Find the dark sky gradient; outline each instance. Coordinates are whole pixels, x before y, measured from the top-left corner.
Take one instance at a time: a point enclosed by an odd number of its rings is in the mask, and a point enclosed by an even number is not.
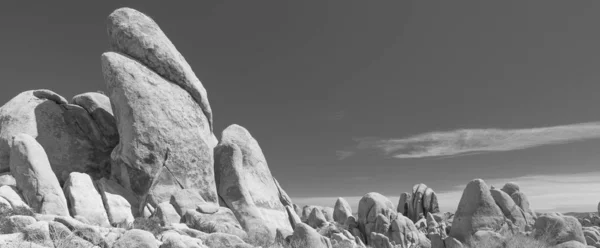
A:
[[[389,159],[377,153],[362,152],[344,160],[336,159],[336,150],[352,150],[356,145],[352,138],[369,137],[400,138],[433,131],[479,128],[500,128],[515,129],[572,124],[600,120],[600,48],[600,14],[600,1],[476,1],[222,1],[56,1],[29,5],[24,2],[3,3],[0,9],[0,27],[2,34],[0,69],[3,82],[0,88],[0,99],[5,102],[22,91],[41,88],[50,89],[68,98],[83,92],[105,90],[100,64],[100,55],[107,49],[106,18],[117,7],[131,7],[152,16],[190,64],[206,88],[213,111],[217,137],[226,126],[235,123],[246,127],[260,143],[273,173],[292,197],[359,196],[374,190],[395,197],[421,181],[443,193],[474,178],[513,178],[526,175],[577,173],[598,171],[600,158],[600,142],[594,140],[563,145],[545,146],[523,150],[439,159]]]

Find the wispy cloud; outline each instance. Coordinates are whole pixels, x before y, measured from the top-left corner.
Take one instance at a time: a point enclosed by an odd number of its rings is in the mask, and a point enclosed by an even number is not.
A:
[[[488,186],[494,186],[499,189],[507,182],[515,182],[519,185],[522,192],[526,194],[533,209],[538,212],[595,212],[597,205],[600,200],[600,172],[598,173],[572,174],[558,175],[544,175],[528,176],[513,178],[489,179],[483,178]],[[436,190],[438,201],[442,212],[455,212],[462,195],[463,191],[466,186],[466,181],[464,184],[449,186],[448,191]],[[333,206],[338,196],[331,197],[314,197],[294,198],[295,203],[301,206],[308,205]],[[362,196],[343,196],[351,205],[353,211],[358,211],[358,202]],[[400,192],[398,195],[388,195],[388,198],[396,205],[398,201]]]
[[[336,155],[338,160],[343,160],[353,155],[354,155],[355,152],[351,151],[347,151],[340,150],[336,151]]]
[[[396,139],[364,138],[356,139],[358,143],[357,149],[374,149],[382,151],[385,155],[396,158],[413,158],[436,157],[465,155],[478,153],[507,151],[524,149],[546,145],[570,143],[580,141],[600,138],[600,122],[592,122],[560,126],[523,129],[465,129],[441,132],[432,132],[416,135],[411,137]]]
[[[342,110],[333,113],[327,116],[327,119],[331,121],[338,121],[343,119],[346,115],[346,111]]]

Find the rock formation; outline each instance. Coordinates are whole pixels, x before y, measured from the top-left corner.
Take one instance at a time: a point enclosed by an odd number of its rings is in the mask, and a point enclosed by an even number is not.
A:
[[[379,214],[383,214],[384,216],[389,217],[394,211],[393,203],[386,197],[380,194],[375,192],[371,192],[363,196],[359,202],[358,211],[358,226],[360,231],[365,235],[366,239],[366,245],[370,245],[370,233],[373,232],[376,224],[376,219]]]
[[[334,204],[333,220],[338,223],[340,224],[344,224],[350,215],[351,216],[352,216],[352,212],[350,204],[343,198],[339,197],[336,201],[335,206]]]
[[[401,213],[415,222],[427,216],[427,213],[439,213],[439,207],[436,193],[432,189],[428,187],[424,184],[418,184],[413,187],[412,193],[402,193],[397,207],[397,211]]]
[[[76,218],[80,217],[86,219],[91,224],[105,227],[109,227],[110,225],[106,211],[100,194],[96,189],[94,184],[90,176],[84,173],[72,172],[64,186],[64,191],[68,201],[71,215]]]
[[[570,241],[576,241],[585,245],[586,242],[581,224],[577,220],[577,219],[571,216],[567,216],[557,213],[548,213],[538,217],[535,222],[533,236],[540,239],[542,236],[548,240],[549,245],[556,245]]]
[[[37,140],[46,152],[53,171],[62,184],[67,179],[70,172],[85,172],[97,179],[109,172],[110,153],[113,146],[94,142],[94,138],[99,133],[97,124],[84,108],[75,104],[68,104],[64,98],[49,90],[31,90],[19,94],[0,108],[0,172],[5,172],[9,170],[10,148],[12,144],[12,137],[20,133],[28,134]],[[110,115],[105,117],[109,119]]]
[[[274,239],[276,229],[292,231],[288,213],[282,204],[281,197],[284,202],[292,201],[283,196],[270,172],[265,158],[257,142],[246,129],[238,125],[231,125],[223,131],[221,141],[215,149],[215,170],[216,180],[219,196],[234,213],[246,231],[250,231],[256,226],[264,226],[268,228]]]
[[[491,230],[496,231],[500,230],[505,222],[505,218],[501,210],[496,204],[490,192],[490,190],[483,180],[479,179],[475,179],[468,183],[463,193],[461,198],[453,220],[450,235],[463,243],[471,239],[471,235],[480,230]]]
[[[14,136],[11,148],[10,159],[10,165],[11,171],[16,180],[17,188],[22,192],[26,203],[36,212],[44,214],[64,215],[69,216],[66,199],[58,181],[53,172],[45,152],[43,148],[34,138],[27,134],[22,133]]]
[[[213,157],[213,148],[216,141],[211,130],[211,113],[204,89],[183,58],[153,20],[138,11],[127,8],[122,8],[113,12],[108,19],[108,32],[111,51],[102,55],[102,67],[117,124],[120,142],[111,155],[113,163],[112,174],[126,188],[131,189],[141,200],[138,208],[142,209],[147,202],[154,206],[169,200],[172,192],[183,189],[194,189],[201,193],[206,202],[218,203],[214,180]]]

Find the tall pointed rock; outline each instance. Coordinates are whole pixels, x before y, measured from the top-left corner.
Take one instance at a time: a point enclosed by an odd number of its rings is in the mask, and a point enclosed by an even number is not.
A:
[[[219,196],[234,213],[246,231],[251,233],[256,226],[268,227],[271,233],[273,239],[277,229],[293,231],[286,210],[280,199],[280,192],[272,176],[263,153],[258,143],[245,128],[238,125],[232,125],[223,130],[221,143],[215,148],[215,173]]]
[[[181,189],[194,190],[198,192],[205,202],[219,204],[214,180],[213,151],[217,141],[212,131],[212,114],[204,88],[183,57],[154,21],[146,15],[129,8],[119,8],[108,16],[107,27],[111,52],[102,54],[102,67],[117,124],[120,142],[111,155],[112,161],[112,175],[124,187],[132,190],[140,199],[140,209],[148,202],[155,207],[162,202],[169,201],[173,193]]]
[[[118,53],[108,52],[102,55],[103,72],[109,90],[120,138],[120,142],[111,155],[113,162],[112,174],[125,188],[129,188],[139,196],[142,207],[147,202],[155,206],[164,201],[169,201],[172,194],[180,189],[196,189],[207,202],[218,203],[214,180],[213,159],[213,150],[202,130],[209,123],[197,103],[180,87],[166,80],[139,62]]]
[[[69,212],[66,199],[58,180],[54,174],[47,156],[43,148],[34,138],[27,134],[22,133],[14,136],[13,139],[10,157],[10,166],[12,175],[16,178],[17,187],[21,192],[26,202],[35,212],[43,214],[50,214],[64,216],[69,216]]]
[[[151,18],[136,10],[129,8],[121,8],[116,10],[108,17],[107,28],[108,31],[110,50],[126,55],[138,61],[169,81],[179,86],[189,93],[193,100],[197,102],[207,119],[206,134],[212,134],[212,125],[213,121],[211,108],[209,104],[206,91],[199,79],[195,75],[190,66],[161,29]]]
[[[489,188],[483,180],[479,179],[475,179],[468,183],[459,202],[452,224],[450,235],[451,236],[462,242],[470,240],[473,234],[479,230],[494,231],[499,231],[505,222],[505,218],[501,209],[497,206]]]

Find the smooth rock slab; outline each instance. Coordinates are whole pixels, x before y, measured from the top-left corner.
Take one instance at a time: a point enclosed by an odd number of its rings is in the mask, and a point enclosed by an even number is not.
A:
[[[183,88],[200,107],[205,116],[207,125],[200,130],[206,137],[210,136],[211,147],[216,146],[216,139],[212,133],[212,126],[213,121],[212,112],[207,96],[207,92],[187,62],[160,28],[152,19],[140,12],[130,8],[120,8],[111,13],[108,18],[107,27],[109,38],[109,45],[112,51],[118,52],[129,56],[145,65],[158,74],[182,88]]]
[[[19,195],[14,187],[10,186],[1,186],[0,189],[0,198],[3,198],[5,201],[9,203],[11,208],[23,207],[29,209],[30,207],[24,201],[20,195]],[[0,204],[6,204],[0,200]]]
[[[73,172],[70,175],[64,186],[64,191],[69,203],[71,215],[75,218],[79,216],[84,218],[91,224],[107,227],[110,227],[110,225],[106,211],[101,196],[96,189],[91,177],[88,175],[83,173]]]
[[[125,188],[130,189],[141,199],[140,203],[143,207],[148,202],[154,206],[165,201],[169,201],[172,193],[182,189],[196,189],[206,202],[218,203],[213,164],[213,149],[208,142],[209,138],[204,130],[208,127],[208,122],[199,105],[179,86],[168,81],[139,62],[117,53],[107,52],[102,55],[102,66],[119,131],[120,143],[112,152],[112,174]]]
[[[134,195],[114,181],[103,178],[96,182],[100,193],[111,225],[116,226],[130,226],[134,220],[134,216],[133,212],[137,209],[131,207],[137,205],[136,200]],[[134,202],[132,205],[130,201]]]
[[[281,200],[281,193],[270,171],[265,157],[258,143],[245,128],[235,124],[229,126],[223,131],[221,141],[215,149],[215,169],[216,181],[219,195],[230,209],[234,212],[244,229],[249,233],[255,226],[263,226],[269,229],[273,240],[278,228],[293,231],[287,213]]]
[[[69,215],[66,199],[58,180],[54,174],[43,147],[30,135],[22,133],[14,136],[10,157],[10,164],[11,172],[15,178],[17,183],[17,187],[22,192],[24,200],[35,212],[43,214],[51,214],[67,216]]]

